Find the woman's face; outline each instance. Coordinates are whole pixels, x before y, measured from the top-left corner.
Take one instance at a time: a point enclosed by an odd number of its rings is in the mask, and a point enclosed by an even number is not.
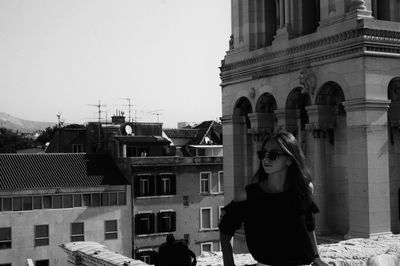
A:
[[[268,141],[264,147],[263,151],[265,152],[265,156],[262,160],[262,165],[264,169],[265,172],[269,175],[287,170],[292,161],[290,157],[291,156],[286,155],[276,140],[272,139],[272,140]]]

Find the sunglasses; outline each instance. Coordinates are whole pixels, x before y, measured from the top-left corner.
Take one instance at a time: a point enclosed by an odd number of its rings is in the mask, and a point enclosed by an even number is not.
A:
[[[271,161],[275,161],[279,156],[280,155],[286,154],[287,153],[276,151],[269,151],[271,152],[263,151],[257,151],[258,158],[261,160],[262,160],[266,158]]]

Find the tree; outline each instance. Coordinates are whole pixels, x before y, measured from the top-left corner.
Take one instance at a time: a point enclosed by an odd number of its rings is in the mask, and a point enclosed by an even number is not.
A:
[[[36,140],[39,144],[43,145],[50,141],[52,138],[54,134],[58,129],[59,128],[58,125],[52,127],[48,127],[42,132],[41,136],[40,134]]]
[[[14,153],[18,150],[32,147],[33,145],[33,141],[20,135],[17,133],[5,128],[0,128],[0,153]]]

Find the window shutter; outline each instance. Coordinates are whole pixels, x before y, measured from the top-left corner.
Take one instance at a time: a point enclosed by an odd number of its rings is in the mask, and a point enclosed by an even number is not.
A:
[[[138,176],[134,176],[134,193],[135,195],[133,196],[137,197],[140,196],[140,177]]]
[[[176,195],[176,175],[171,175],[171,193],[172,195]]]
[[[140,214],[136,214],[135,217],[135,228],[136,234],[141,234],[142,232],[142,228],[140,228]]]
[[[148,233],[155,233],[155,215],[156,214],[153,213],[149,214],[150,222],[150,232]]]
[[[172,212],[171,215],[171,224],[172,226],[171,231],[176,231],[176,212]]]
[[[156,179],[156,190],[155,194],[157,195],[161,195],[162,193],[162,184],[161,177],[162,176],[158,175],[154,178]]]
[[[153,175],[151,175],[149,179],[149,192],[150,196],[154,196],[155,194],[155,176]]]
[[[157,232],[162,232],[163,228],[161,228],[161,219],[162,213],[160,212],[158,213],[157,214]]]

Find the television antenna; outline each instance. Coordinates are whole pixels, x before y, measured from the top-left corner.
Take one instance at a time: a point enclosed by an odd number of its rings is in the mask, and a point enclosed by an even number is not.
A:
[[[156,110],[151,111],[147,112],[153,114],[151,115],[156,115],[157,117],[157,123],[159,123],[159,116],[163,114],[160,112],[164,110],[161,109],[158,109]]]
[[[102,107],[106,107],[106,105],[105,104],[101,104],[101,102],[99,99],[99,103],[95,105],[96,104],[87,104],[90,106],[97,107],[98,109],[98,145],[100,145],[100,138],[101,122],[101,114],[102,110],[101,109]]]
[[[135,106],[131,104],[131,98],[121,98],[119,99],[127,100],[128,102],[128,104],[124,106],[128,106],[128,122],[131,122],[131,107]]]
[[[63,122],[61,120],[61,115],[62,113],[61,112],[57,112],[56,115],[56,116],[58,120],[58,125],[60,128]]]

